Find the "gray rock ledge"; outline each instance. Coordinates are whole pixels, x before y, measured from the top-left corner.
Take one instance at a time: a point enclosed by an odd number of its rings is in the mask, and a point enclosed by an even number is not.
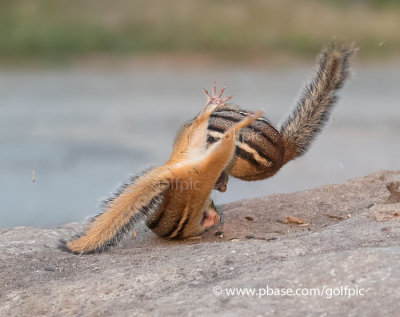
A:
[[[399,314],[400,291],[400,203],[397,199],[400,179],[400,171],[383,171],[358,179],[353,179],[342,185],[328,185],[310,190],[235,202],[224,206],[224,224],[205,233],[201,239],[182,241],[166,241],[158,238],[142,224],[138,225],[136,239],[131,234],[118,246],[106,253],[79,256],[59,251],[56,247],[59,239],[70,237],[83,229],[84,223],[74,223],[50,229],[19,227],[0,230],[0,316],[139,316],[146,315],[233,316],[237,315],[326,316],[395,316]],[[326,291],[321,295],[300,296],[263,295],[267,288],[277,293],[289,288],[306,292],[317,289]],[[227,288],[255,289],[257,296],[234,296],[225,294]],[[284,223],[288,216],[304,220],[306,225]],[[364,295],[344,296],[345,287],[347,292],[361,290]],[[341,287],[343,296],[329,296],[338,292]]]

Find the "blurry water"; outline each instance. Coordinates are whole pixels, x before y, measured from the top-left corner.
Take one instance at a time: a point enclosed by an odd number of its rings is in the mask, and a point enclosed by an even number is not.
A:
[[[288,113],[303,82],[310,75],[310,68],[284,70],[278,69],[194,71],[172,70],[88,71],[65,70],[59,71],[30,71],[24,72],[2,71],[0,77],[0,227],[23,225],[51,226],[82,219],[98,212],[99,201],[129,176],[151,165],[163,163],[169,156],[174,135],[180,124],[194,116],[206,102],[201,89],[210,86],[215,79],[219,85],[227,84],[227,94],[233,94],[235,103],[252,110],[262,108],[275,125]],[[329,183],[341,183],[350,178],[385,169],[400,169],[400,104],[399,100],[400,66],[357,69],[353,79],[341,93],[342,97],[333,113],[332,121],[319,137],[309,152],[302,158],[290,163],[271,179],[252,183],[232,180],[226,193],[213,193],[217,203],[277,193],[286,193]],[[36,171],[36,182],[32,182],[32,170]]]

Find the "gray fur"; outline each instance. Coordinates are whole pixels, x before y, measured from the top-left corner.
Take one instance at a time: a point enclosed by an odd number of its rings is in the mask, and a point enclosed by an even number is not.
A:
[[[330,112],[337,100],[337,92],[343,85],[349,74],[349,66],[356,50],[353,44],[345,44],[331,43],[320,53],[318,64],[315,73],[309,82],[305,85],[293,112],[285,121],[280,128],[280,132],[283,138],[285,146],[285,154],[284,163],[301,156],[305,153],[316,136],[323,127],[329,118]]]

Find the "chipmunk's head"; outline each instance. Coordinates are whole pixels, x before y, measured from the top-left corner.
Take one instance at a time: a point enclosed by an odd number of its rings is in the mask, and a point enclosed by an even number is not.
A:
[[[225,192],[227,189],[228,180],[229,176],[227,172],[225,171],[223,171],[220,175],[216,182],[214,186],[214,190],[215,189],[221,192]]]

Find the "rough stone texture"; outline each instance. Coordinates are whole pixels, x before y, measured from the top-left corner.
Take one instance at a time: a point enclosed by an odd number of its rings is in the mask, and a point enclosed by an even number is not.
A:
[[[327,185],[311,190],[236,202],[224,206],[224,224],[208,232],[200,239],[185,241],[167,241],[157,238],[142,224],[138,225],[136,239],[129,235],[121,245],[106,253],[80,256],[61,252],[56,248],[57,241],[81,231],[84,224],[71,224],[51,229],[43,229],[20,227],[0,231],[0,316],[28,316],[92,315],[96,316],[175,315],[246,315],[321,316],[330,315],[345,316],[399,316],[400,290],[400,206],[391,197],[386,185],[400,181],[400,171],[386,171],[350,181],[343,185]],[[227,296],[225,288],[253,288],[260,293],[267,285],[270,289],[283,288],[325,288],[325,295],[319,296]],[[363,290],[364,296],[329,296],[329,289],[345,287]],[[289,215],[305,220],[308,226],[283,223]],[[224,293],[219,296],[213,295],[213,289],[219,285]]]

